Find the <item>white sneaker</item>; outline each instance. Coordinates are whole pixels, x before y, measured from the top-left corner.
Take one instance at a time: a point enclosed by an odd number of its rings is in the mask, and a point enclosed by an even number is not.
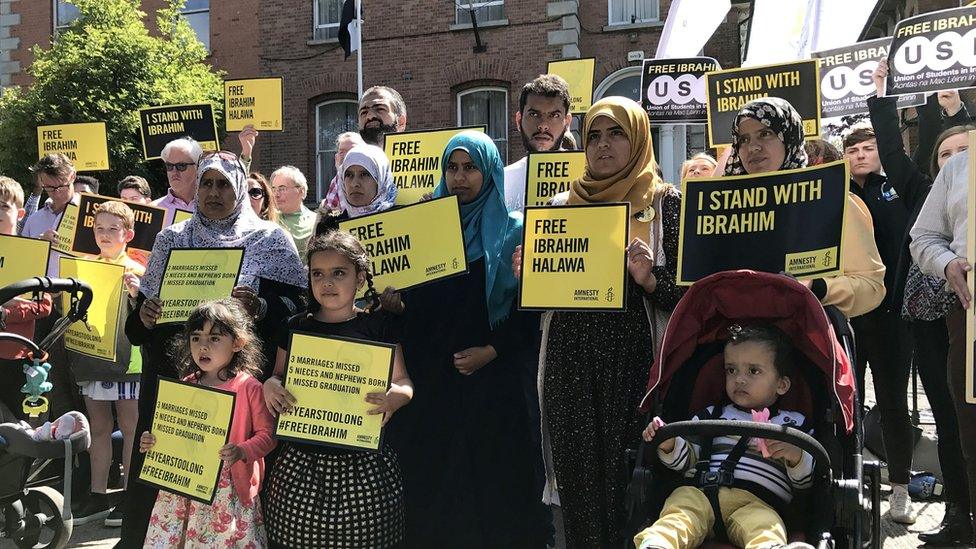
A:
[[[916,521],[916,513],[912,506],[912,502],[906,486],[902,485],[893,485],[892,493],[889,497],[889,513],[891,520],[898,523],[905,524],[914,524]]]

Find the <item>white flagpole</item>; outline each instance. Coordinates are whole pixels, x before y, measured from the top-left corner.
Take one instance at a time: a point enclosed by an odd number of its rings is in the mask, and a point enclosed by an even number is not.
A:
[[[359,99],[361,99],[363,95],[363,56],[362,35],[361,4],[361,0],[355,0],[356,4],[356,23],[358,30],[357,34],[358,38],[357,59],[357,73],[358,95]]]

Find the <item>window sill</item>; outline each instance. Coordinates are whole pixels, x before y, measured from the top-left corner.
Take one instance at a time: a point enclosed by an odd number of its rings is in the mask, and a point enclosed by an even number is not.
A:
[[[313,46],[333,44],[339,44],[338,38],[329,38],[331,39],[326,39],[308,40],[306,43],[307,46]]]
[[[602,32],[628,31],[629,30],[644,29],[659,28],[664,26],[664,21],[657,20],[655,21],[640,22],[631,24],[611,24],[602,28]]]
[[[488,21],[483,22],[479,21],[478,24],[479,29],[484,28],[507,26],[509,25],[509,20],[507,19]],[[452,24],[449,28],[450,31],[459,31],[472,29],[474,27],[469,23],[465,23],[461,24]]]

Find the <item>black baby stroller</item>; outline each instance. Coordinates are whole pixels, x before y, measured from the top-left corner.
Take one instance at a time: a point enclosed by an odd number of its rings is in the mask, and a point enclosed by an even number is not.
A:
[[[0,440],[0,511],[2,518],[0,525],[0,539],[12,539],[15,545],[22,548],[57,548],[66,547],[72,531],[71,504],[71,462],[74,455],[88,449],[90,442],[90,434],[83,416],[79,414],[80,424],[69,437],[63,440],[35,440],[27,423],[17,420],[8,406],[0,404]],[[16,342],[29,350],[31,359],[36,358],[43,363],[47,358],[46,350],[63,335],[72,322],[84,319],[92,298],[92,290],[86,283],[72,279],[33,278],[0,289],[0,303],[5,303],[18,295],[33,294],[35,299],[43,292],[67,292],[71,297],[69,310],[59,319],[51,333],[38,345],[18,334],[0,332],[0,341]],[[52,476],[47,465],[57,459],[64,459],[64,496],[51,486],[59,482],[56,473]],[[28,394],[22,406],[40,411],[44,396],[37,394]],[[36,386],[46,380],[34,379]],[[9,374],[5,374],[7,383],[11,383]]]
[[[744,270],[718,273],[696,282],[679,302],[666,329],[658,358],[653,366],[641,410],[650,416],[660,415],[667,423],[649,444],[641,442],[635,454],[636,464],[628,494],[633,529],[641,528],[657,518],[666,498],[677,486],[691,482],[703,486],[728,486],[728,475],[712,473],[694,480],[682,478],[658,462],[657,444],[675,436],[709,440],[721,434],[780,440],[797,446],[814,456],[814,487],[796,495],[784,517],[791,541],[804,541],[816,547],[863,547],[869,540],[872,547],[879,547],[879,464],[863,462],[862,456],[862,424],[851,365],[854,361],[853,336],[845,317],[831,307],[824,309],[813,294],[799,282],[785,276]],[[697,411],[725,401],[723,349],[730,324],[773,323],[790,337],[796,348],[796,374],[790,390],[780,403],[782,408],[801,411],[814,425],[814,437],[793,428],[750,422],[712,420],[688,421]],[[729,547],[720,526],[716,526],[715,539],[706,541],[705,547]]]

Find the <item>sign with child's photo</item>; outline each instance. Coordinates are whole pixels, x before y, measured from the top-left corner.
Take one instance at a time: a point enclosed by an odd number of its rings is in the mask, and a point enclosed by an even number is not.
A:
[[[166,209],[155,206],[122,200],[115,198],[83,193],[80,195],[79,208],[81,214],[75,226],[71,247],[72,252],[91,255],[100,255],[100,249],[95,237],[95,224],[99,207],[106,202],[122,202],[132,210],[134,215],[134,224],[133,228],[135,235],[127,247],[134,250],[150,253],[158,233],[162,230],[166,214]]]
[[[976,7],[969,6],[925,13],[901,21],[896,25],[890,48],[887,92],[890,96],[976,87],[976,50],[973,43],[976,32]]]
[[[526,207],[522,250],[523,254],[519,288],[519,308],[523,310],[586,310],[621,311],[626,308],[626,249],[628,244],[630,211],[628,204],[602,204],[547,207]]]
[[[202,302],[230,297],[232,290],[236,286],[243,260],[244,248],[186,248],[184,249],[171,249],[167,257],[158,298],[163,302],[158,324],[181,323],[186,321],[194,309]]]
[[[446,278],[466,273],[468,268],[457,196],[449,196],[397,209],[390,210],[341,222],[340,229],[351,233],[363,246],[372,263],[375,290],[381,292],[387,287],[405,290]]]
[[[369,392],[386,393],[390,384],[396,345],[325,336],[298,332],[291,332],[283,385],[296,399],[295,405],[288,413],[279,415],[275,428],[275,438],[335,447],[378,452],[383,440],[382,415],[366,413],[377,406],[364,400]]]
[[[127,294],[123,286],[124,266],[106,262],[63,256],[59,257],[59,272],[61,278],[73,278],[87,282],[92,288],[92,301],[87,313],[86,321],[71,324],[64,336],[64,344],[69,353],[74,352],[111,362],[125,362],[120,369],[123,373],[128,367],[128,357],[120,357],[118,350],[120,328],[125,322]],[[70,310],[70,294],[62,293],[62,310]]]
[[[215,497],[223,463],[219,455],[220,450],[228,441],[236,398],[233,392],[161,377],[150,431],[156,440],[152,448],[146,452],[143,464],[138,475],[138,480],[156,487],[210,505]]]
[[[786,272],[800,279],[820,278],[840,274],[844,223],[847,200],[848,167],[844,160],[818,166],[753,175],[683,180],[677,279],[678,285],[689,285],[709,275],[722,271],[744,269],[775,273]]]
[[[0,288],[4,287],[23,280],[45,276],[52,244],[46,240],[10,235],[0,235]]]

